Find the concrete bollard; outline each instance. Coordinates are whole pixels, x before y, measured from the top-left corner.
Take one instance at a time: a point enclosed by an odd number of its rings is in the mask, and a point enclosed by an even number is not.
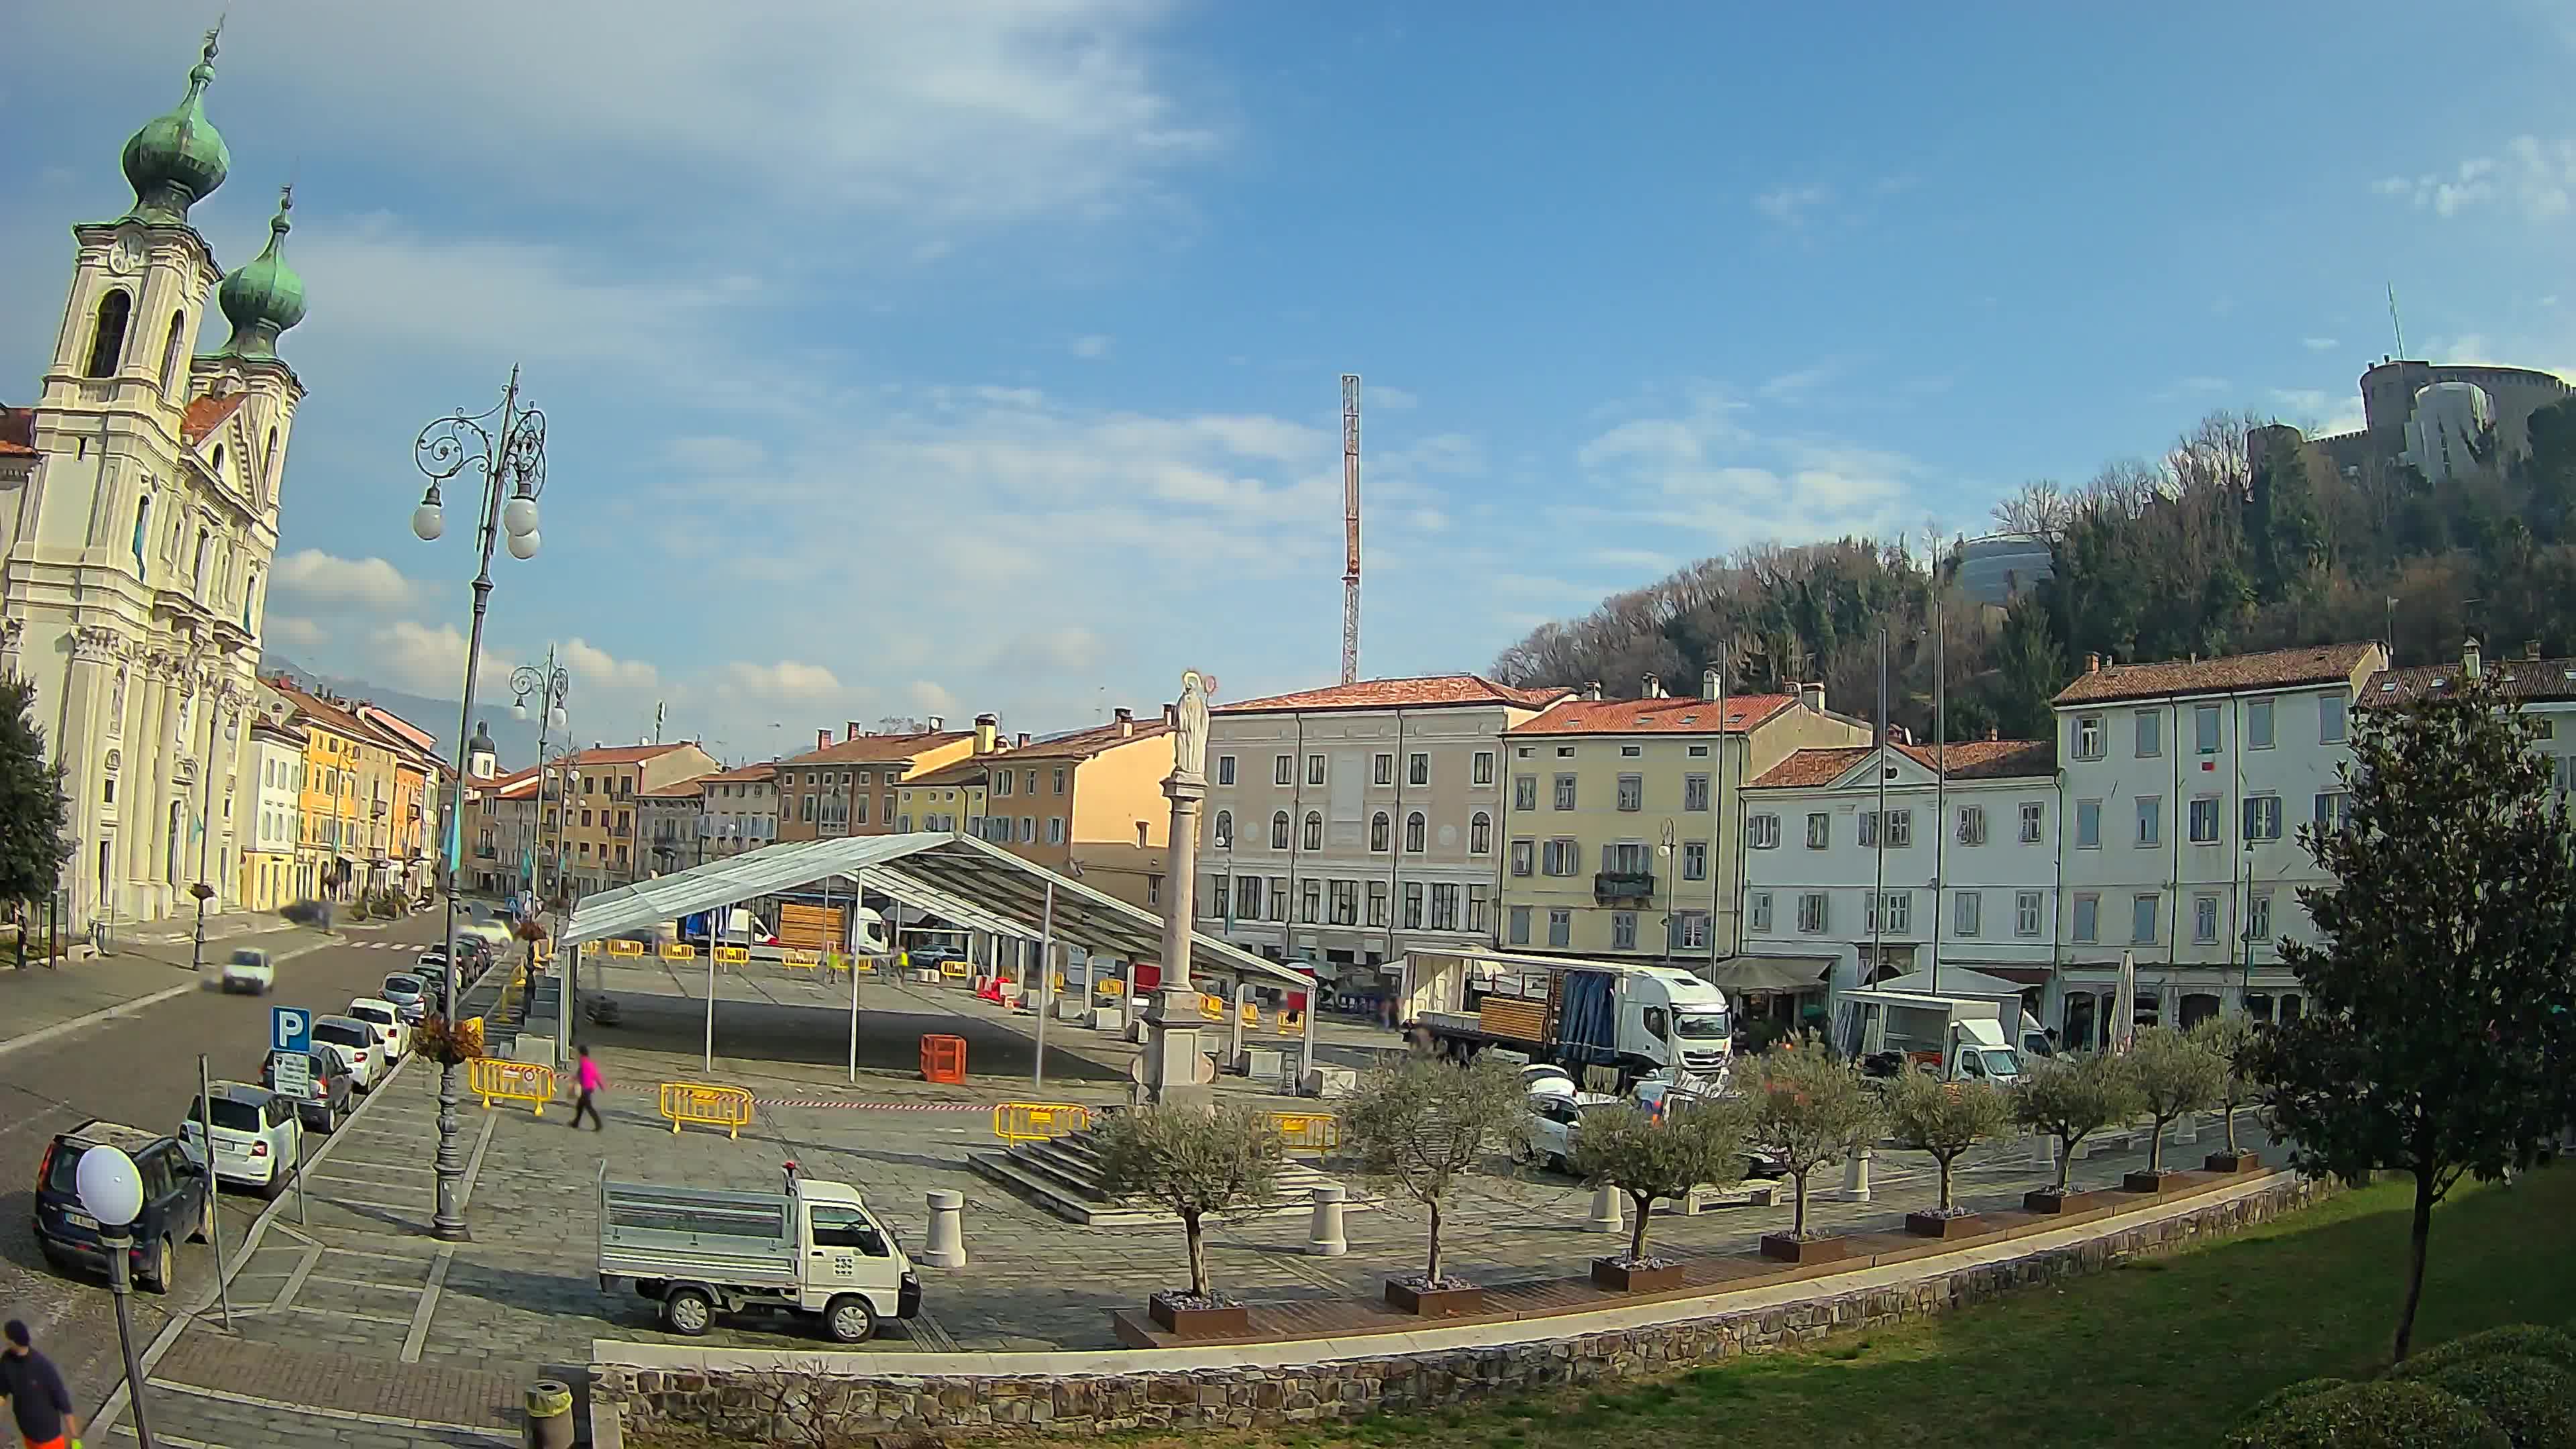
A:
[[[1592,1233],[1621,1234],[1626,1233],[1625,1212],[1625,1195],[1616,1188],[1605,1184],[1595,1191],[1585,1230]]]
[[[568,1384],[554,1380],[540,1380],[525,1391],[525,1449],[571,1449],[575,1442],[572,1389]]]
[[[1307,1253],[1312,1256],[1340,1256],[1349,1252],[1343,1219],[1346,1188],[1338,1184],[1320,1184],[1311,1191],[1312,1213]]]
[[[1873,1147],[1865,1143],[1846,1160],[1844,1179],[1838,1196],[1844,1201],[1867,1202],[1873,1200],[1869,1174]]]
[[[2198,1119],[2196,1113],[2184,1113],[2175,1120],[2171,1141],[2175,1145],[2191,1144],[2196,1143],[2198,1136]]]
[[[954,1190],[932,1190],[927,1193],[930,1222],[926,1244],[921,1260],[927,1266],[942,1268],[961,1268],[967,1265],[968,1259],[962,1231],[962,1193]]]

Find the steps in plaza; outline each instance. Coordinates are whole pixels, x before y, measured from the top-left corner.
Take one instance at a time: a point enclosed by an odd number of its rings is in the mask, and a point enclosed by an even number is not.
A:
[[[1098,1148],[1093,1133],[1087,1131],[1046,1140],[1018,1143],[1006,1150],[969,1154],[969,1166],[979,1175],[1073,1223],[1088,1227],[1177,1226],[1178,1216],[1162,1209],[1111,1197],[1101,1186]],[[1227,1215],[1243,1217],[1288,1216],[1310,1211],[1312,1189],[1339,1181],[1311,1166],[1291,1160],[1283,1166],[1272,1201]],[[1377,1197],[1351,1186],[1347,1208],[1374,1206]]]

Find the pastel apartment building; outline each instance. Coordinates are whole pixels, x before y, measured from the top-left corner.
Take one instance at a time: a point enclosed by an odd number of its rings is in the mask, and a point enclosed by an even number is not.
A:
[[[925,731],[882,734],[863,731],[856,722],[847,723],[843,740],[833,741],[827,730],[817,731],[817,749],[777,762],[777,842],[896,833],[899,817],[898,786],[903,780],[973,754],[977,737],[971,733],[944,730],[942,720],[934,716]]]

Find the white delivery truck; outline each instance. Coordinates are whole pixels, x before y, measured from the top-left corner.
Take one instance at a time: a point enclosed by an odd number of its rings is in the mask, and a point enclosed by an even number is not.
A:
[[[1734,1024],[1724,992],[1681,967],[1469,951],[1453,953],[1412,952],[1403,960],[1404,1030],[1414,1041],[1444,1054],[1466,1059],[1489,1049],[1507,1050],[1520,1059],[1560,1066],[1589,1090],[1618,1092],[1641,1080],[1723,1079],[1729,1064]]]
[[[1922,1070],[1946,1080],[1988,1080],[2001,1087],[2016,1084],[2024,1072],[2020,1054],[2013,1044],[2021,1013],[2017,1002],[1861,988],[1837,993],[1831,1041],[1837,1050],[1861,1063],[1864,1073],[1882,1078],[1904,1070]]]
[[[865,1342],[884,1319],[909,1320],[919,1312],[922,1284],[894,1236],[851,1185],[795,1177],[791,1165],[783,1193],[744,1192],[608,1181],[604,1162],[599,1182],[599,1279],[604,1292],[630,1281],[639,1295],[659,1302],[664,1326],[685,1336],[705,1333],[717,1314],[764,1308],[817,1318],[831,1338],[844,1343]]]

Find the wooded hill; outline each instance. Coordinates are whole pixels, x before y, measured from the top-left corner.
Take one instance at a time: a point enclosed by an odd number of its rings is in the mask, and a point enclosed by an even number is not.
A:
[[[1999,612],[1975,605],[1956,588],[1954,549],[1858,536],[1793,546],[1767,544],[1699,562],[1649,586],[1610,597],[1584,618],[1542,626],[1497,657],[1493,677],[1518,685],[1602,683],[1611,696],[1634,696],[1649,672],[1678,690],[1697,687],[1703,668],[1721,666],[1740,691],[1821,678],[1830,708],[1867,719],[1876,709],[1880,627],[1889,629],[1889,718],[1928,740],[1932,729],[1933,604],[1941,602],[1950,738],[2048,737],[2051,697],[2077,673],[2087,652],[2143,661],[2389,637],[2400,664],[2452,659],[2471,630],[2501,654],[2537,639],[2553,655],[2576,645],[2576,398],[2531,415],[2532,451],[2486,476],[2431,486],[2411,467],[2380,468],[2346,479],[2307,451],[2248,458],[2246,434],[2262,420],[2223,411],[2204,418],[2157,461],[2112,463],[2076,489],[2035,481],[1993,509],[1997,529],[2037,534],[2051,545],[2054,576]]]

